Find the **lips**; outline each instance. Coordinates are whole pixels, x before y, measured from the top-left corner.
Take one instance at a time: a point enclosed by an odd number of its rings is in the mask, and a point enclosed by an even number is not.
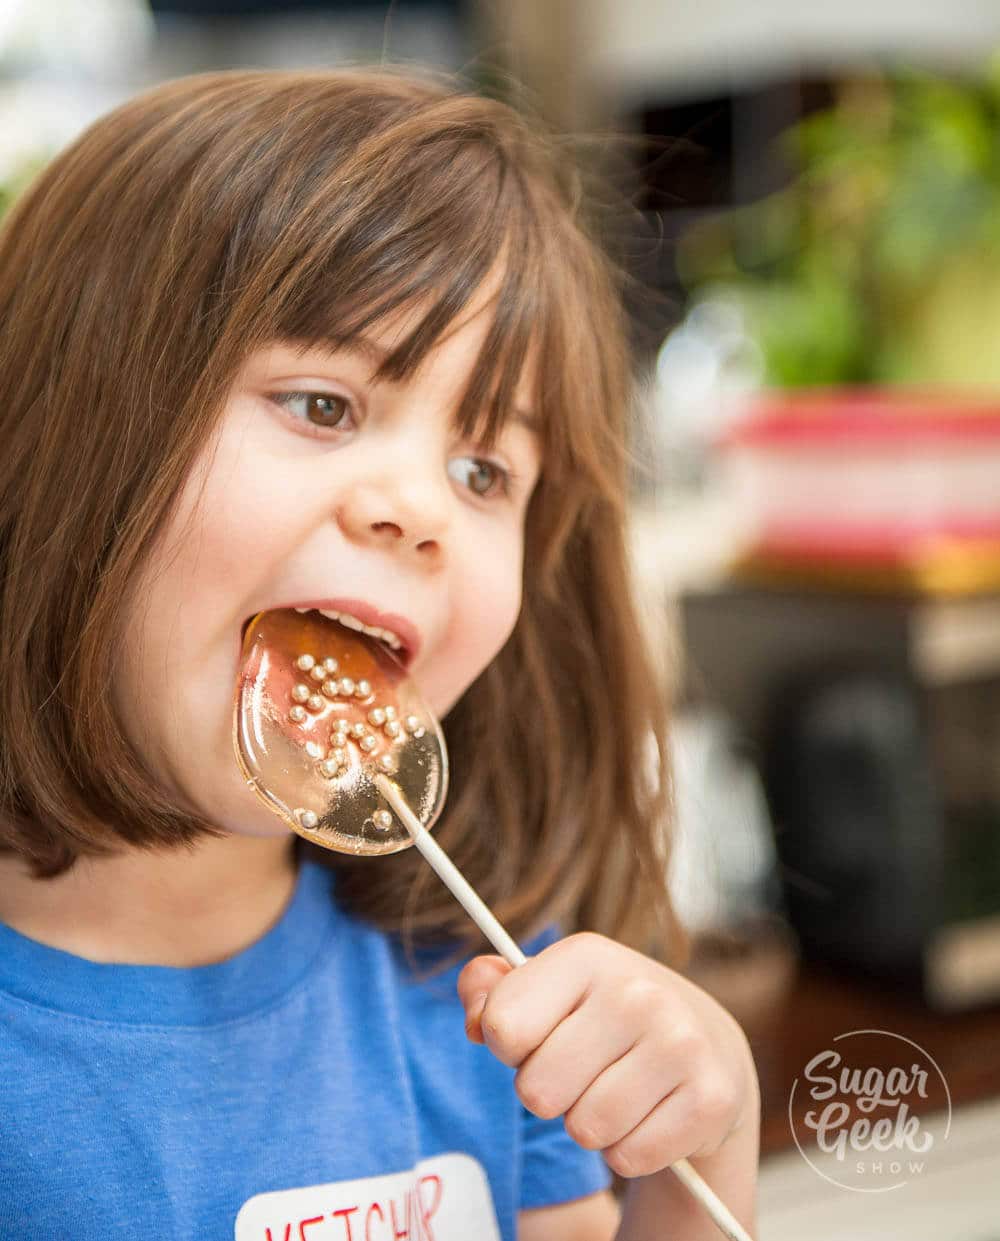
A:
[[[391,653],[408,668],[412,665],[421,647],[421,636],[415,625],[408,618],[394,613],[382,612],[366,601],[348,598],[300,600],[276,605],[266,609],[262,608],[257,611],[285,609],[323,609],[351,615],[368,626],[389,630],[397,636],[402,644],[402,648]],[[241,640],[250,621],[253,617],[247,617],[241,628]]]

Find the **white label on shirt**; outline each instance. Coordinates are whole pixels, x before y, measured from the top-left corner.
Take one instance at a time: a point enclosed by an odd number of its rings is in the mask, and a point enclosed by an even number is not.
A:
[[[412,1170],[254,1195],[241,1208],[235,1221],[235,1241],[471,1241],[501,1241],[485,1169],[477,1159],[463,1153],[448,1153],[420,1161]]]

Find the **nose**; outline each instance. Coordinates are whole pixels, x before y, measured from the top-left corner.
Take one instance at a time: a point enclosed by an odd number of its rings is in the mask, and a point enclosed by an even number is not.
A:
[[[418,554],[429,563],[438,561],[443,554],[448,520],[447,503],[443,484],[434,485],[428,480],[405,474],[405,466],[400,466],[400,473],[357,479],[341,496],[337,512],[338,522],[347,537],[359,543],[398,549]]]

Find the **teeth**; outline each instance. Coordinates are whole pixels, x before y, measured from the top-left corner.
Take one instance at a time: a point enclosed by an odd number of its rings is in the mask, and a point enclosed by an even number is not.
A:
[[[393,631],[377,626],[370,626],[365,624],[352,615],[324,609],[315,609],[319,612],[326,617],[337,621],[349,628],[366,634],[384,642],[394,650],[400,650],[403,644],[399,638]],[[295,607],[295,611],[301,614],[314,609],[299,607]]]

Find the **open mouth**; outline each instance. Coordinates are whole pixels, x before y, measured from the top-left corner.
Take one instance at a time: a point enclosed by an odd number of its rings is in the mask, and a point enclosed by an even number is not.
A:
[[[355,633],[362,633],[379,643],[397,660],[407,667],[412,663],[415,652],[413,640],[401,635],[386,625],[369,624],[351,612],[308,606],[293,606],[274,610],[290,610],[301,614],[313,613],[323,617],[330,625],[336,625]],[[246,631],[254,616],[248,616],[241,625],[241,644],[246,635]]]

